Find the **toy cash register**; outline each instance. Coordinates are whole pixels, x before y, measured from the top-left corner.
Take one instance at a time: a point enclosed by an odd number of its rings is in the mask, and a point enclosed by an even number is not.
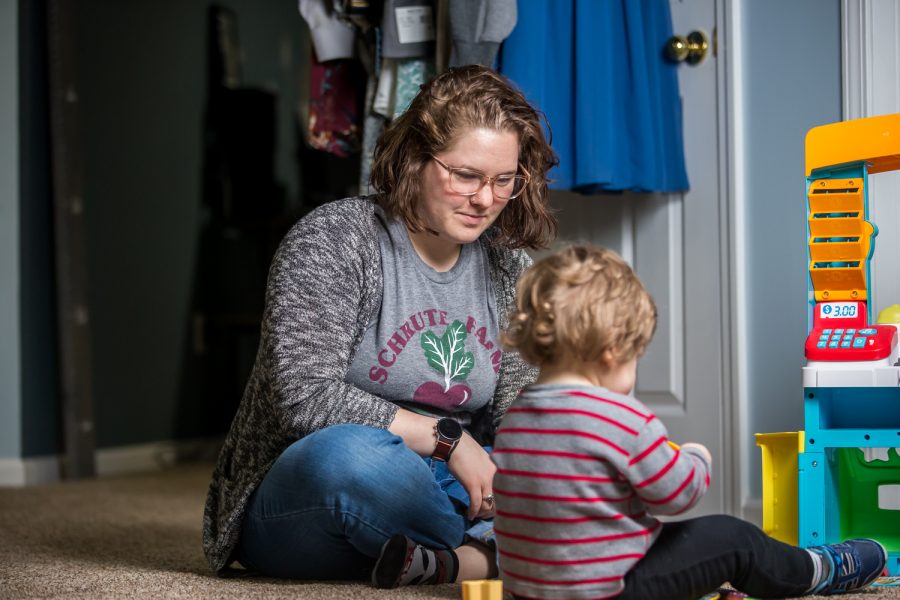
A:
[[[893,349],[897,346],[898,336],[896,327],[892,325],[869,325],[866,302],[823,302],[816,304],[813,316],[813,327],[806,341],[805,350],[806,358],[811,361],[873,361],[891,358]]]

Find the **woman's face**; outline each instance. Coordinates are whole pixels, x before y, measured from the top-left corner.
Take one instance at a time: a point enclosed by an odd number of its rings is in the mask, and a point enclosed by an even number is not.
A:
[[[505,200],[494,197],[490,182],[473,196],[465,196],[453,191],[450,186],[450,172],[436,161],[432,159],[425,165],[418,208],[419,214],[427,228],[438,234],[440,240],[456,244],[472,243],[493,223],[508,203],[516,200]],[[490,177],[505,174],[515,174],[518,167],[518,135],[513,132],[503,132],[478,128],[463,132],[448,150],[434,156],[446,165],[479,172]]]

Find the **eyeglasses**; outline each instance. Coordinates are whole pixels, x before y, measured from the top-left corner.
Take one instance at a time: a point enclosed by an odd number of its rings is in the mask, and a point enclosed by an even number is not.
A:
[[[490,177],[478,171],[462,168],[449,166],[436,157],[432,155],[433,160],[448,171],[450,176],[450,189],[455,193],[466,196],[474,196],[486,185],[490,182],[493,195],[498,199],[507,200],[515,198],[522,194],[530,178],[527,173],[523,174],[503,174]]]

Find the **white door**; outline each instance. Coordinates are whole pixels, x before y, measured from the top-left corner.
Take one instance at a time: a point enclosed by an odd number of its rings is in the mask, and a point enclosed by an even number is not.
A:
[[[571,241],[589,241],[616,249],[631,263],[658,305],[659,319],[654,340],[639,364],[636,396],[653,409],[668,427],[672,440],[678,442],[694,441],[706,444],[715,459],[711,489],[691,515],[727,512],[733,474],[722,466],[731,464],[731,446],[726,436],[726,380],[725,326],[727,243],[722,232],[727,230],[724,196],[720,202],[720,171],[725,172],[719,153],[719,114],[724,103],[720,101],[717,62],[713,47],[717,8],[722,0],[670,0],[675,34],[684,35],[702,29],[710,39],[710,49],[704,61],[694,67],[683,62],[679,67],[679,83],[683,102],[685,155],[691,191],[684,194],[637,194],[584,196],[567,192],[553,192],[553,203],[559,209],[560,237],[555,247]]]

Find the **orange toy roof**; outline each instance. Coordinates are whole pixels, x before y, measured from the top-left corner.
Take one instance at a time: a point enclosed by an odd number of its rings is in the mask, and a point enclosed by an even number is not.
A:
[[[808,177],[816,169],[861,161],[869,162],[868,173],[876,173],[900,169],[900,114],[887,115],[841,122],[816,127],[810,130],[806,137],[806,173]]]

